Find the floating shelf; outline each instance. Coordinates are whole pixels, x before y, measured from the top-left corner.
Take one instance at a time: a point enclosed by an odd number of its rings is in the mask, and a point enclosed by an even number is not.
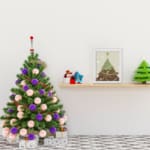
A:
[[[124,88],[129,87],[129,88],[132,87],[150,87],[150,84],[145,84],[131,83],[111,83],[113,84],[109,83],[105,83],[107,84],[102,83],[96,84],[98,83],[94,84],[96,83],[88,83],[76,84],[72,84],[60,83],[60,87],[63,88],[75,88],[82,87],[80,88],[93,87],[102,87],[106,88],[104,87],[108,88],[115,87],[115,88],[119,87],[123,88],[126,87]]]

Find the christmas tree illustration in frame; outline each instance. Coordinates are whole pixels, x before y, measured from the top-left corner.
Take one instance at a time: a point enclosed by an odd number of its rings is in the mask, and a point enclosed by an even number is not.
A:
[[[120,83],[121,81],[121,57],[122,49],[118,48],[96,48],[94,51],[94,64],[93,69],[94,67],[93,75],[94,79],[94,83]]]

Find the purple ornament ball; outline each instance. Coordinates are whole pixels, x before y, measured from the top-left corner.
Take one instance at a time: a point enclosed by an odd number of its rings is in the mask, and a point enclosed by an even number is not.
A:
[[[23,68],[22,70],[22,74],[25,75],[29,74],[28,73],[28,69],[27,68]]]
[[[12,127],[10,130],[11,133],[14,134],[18,133],[18,129],[16,127]]]
[[[26,85],[24,87],[23,85],[23,90],[26,91],[30,88]]]
[[[53,96],[52,95],[52,92],[50,90],[47,95],[49,97]]]
[[[56,128],[55,127],[51,127],[50,129],[49,127],[49,130],[51,134],[55,134],[56,132]]]
[[[53,119],[56,120],[58,120],[60,117],[58,113],[54,113],[53,115]]]
[[[46,77],[46,75],[43,71],[40,75],[42,76],[40,77]]]
[[[32,79],[31,82],[33,86],[34,84],[34,86],[38,84],[40,82],[36,79]]]
[[[43,120],[43,115],[39,113],[39,114],[36,115],[36,120],[41,121]]]
[[[21,81],[21,79],[18,79],[14,82],[17,84],[19,84]]]
[[[35,111],[36,109],[36,105],[34,104],[30,104],[29,107],[30,111]]]
[[[31,133],[29,134],[28,135],[28,139],[30,140],[34,140],[35,139],[35,135]]]
[[[45,94],[45,90],[44,89],[40,89],[39,92],[40,95],[44,95]]]
[[[15,111],[11,108],[8,108],[7,112],[12,113]]]

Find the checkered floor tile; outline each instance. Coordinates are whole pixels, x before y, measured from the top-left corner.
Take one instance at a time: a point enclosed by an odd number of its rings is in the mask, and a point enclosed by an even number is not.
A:
[[[104,135],[96,136],[84,136],[80,135],[78,136],[70,136],[68,140],[69,140],[68,145],[65,147],[47,147],[42,145],[35,149],[38,150],[150,150],[150,135],[129,136],[125,135],[108,136]],[[20,150],[18,147],[18,145],[14,145],[8,144],[1,136],[0,138],[0,150]]]

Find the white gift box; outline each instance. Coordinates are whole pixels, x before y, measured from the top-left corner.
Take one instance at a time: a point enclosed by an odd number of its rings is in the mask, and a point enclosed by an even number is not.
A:
[[[67,138],[67,134],[68,136],[67,131],[62,131],[64,132],[58,131],[56,133],[56,138]]]
[[[44,145],[47,146],[56,146],[54,147],[61,146],[66,146],[68,142],[67,133],[66,131],[62,132],[56,132],[56,137],[50,136],[49,137],[44,139]]]
[[[68,139],[66,138],[52,138],[54,139],[49,138],[45,138],[44,141],[44,145],[47,146],[57,146],[55,147],[60,146],[66,146],[68,142]]]
[[[19,136],[17,135],[15,139],[9,138],[9,136],[5,139],[9,142],[7,143],[14,144],[15,144],[19,142]]]
[[[19,149],[23,149],[27,148],[31,149],[35,148],[34,149],[38,147],[38,142],[39,140],[37,135],[36,138],[33,140],[28,140],[20,139],[19,142]]]

